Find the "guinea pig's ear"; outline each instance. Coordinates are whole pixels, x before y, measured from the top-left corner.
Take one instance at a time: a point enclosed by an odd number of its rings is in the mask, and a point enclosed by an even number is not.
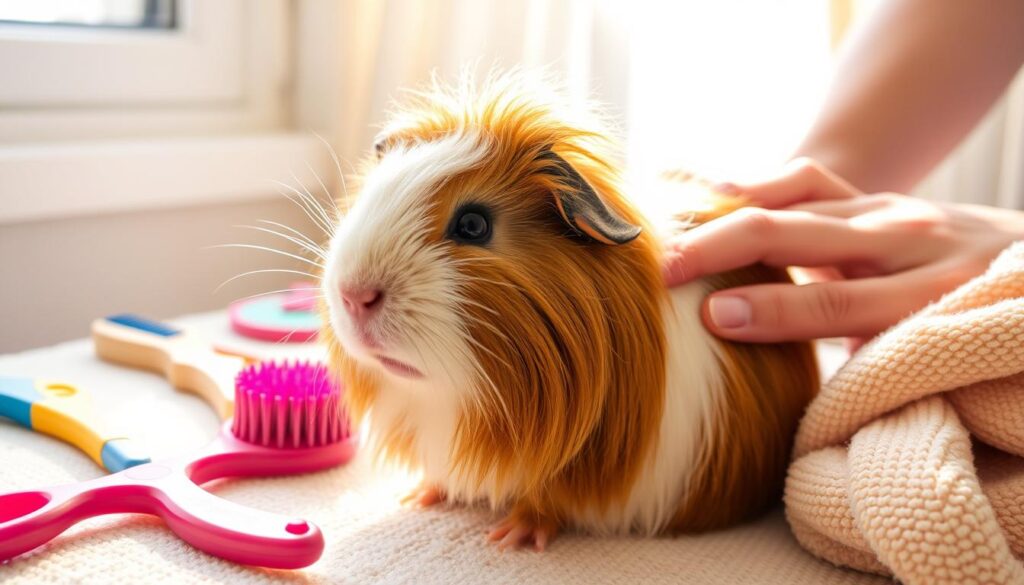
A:
[[[579,232],[599,242],[610,245],[629,243],[641,234],[641,227],[628,222],[606,204],[595,190],[576,170],[571,164],[550,149],[546,149],[538,157],[553,163],[546,171],[557,176],[568,189],[558,191],[554,194],[556,207],[566,223]]]
[[[374,152],[377,160],[380,160],[392,145],[391,142],[392,135],[385,132],[381,132],[374,137],[373,146]]]

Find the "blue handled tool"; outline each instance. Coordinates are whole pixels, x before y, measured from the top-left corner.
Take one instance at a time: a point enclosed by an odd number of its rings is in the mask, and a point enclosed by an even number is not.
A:
[[[29,429],[55,437],[79,448],[103,468],[112,473],[151,461],[129,438],[110,433],[103,426],[95,414],[90,397],[69,383],[33,379],[24,377],[0,377],[0,414]]]

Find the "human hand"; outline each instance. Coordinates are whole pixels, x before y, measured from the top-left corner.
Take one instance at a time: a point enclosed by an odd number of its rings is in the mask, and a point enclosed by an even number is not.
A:
[[[845,336],[861,340],[870,338],[982,272],[1001,250],[1024,235],[1024,212],[973,205],[940,204],[893,193],[864,194],[822,166],[808,159],[799,159],[786,166],[779,177],[761,183],[727,187],[748,198],[755,207],[745,208],[676,236],[668,246],[664,267],[666,282],[672,287],[697,278],[758,263],[779,267],[804,267],[813,280],[810,284],[764,284],[723,290],[709,295],[702,307],[702,317],[707,328],[720,337],[738,341],[769,342]]]

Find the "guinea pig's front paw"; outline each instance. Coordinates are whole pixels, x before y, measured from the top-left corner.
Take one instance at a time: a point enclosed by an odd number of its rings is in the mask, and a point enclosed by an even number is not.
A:
[[[446,500],[446,494],[435,486],[424,483],[419,485],[400,500],[400,504],[416,507],[429,507],[442,502]]]
[[[516,550],[532,544],[535,551],[543,552],[547,546],[557,535],[558,529],[556,524],[545,519],[529,518],[514,512],[492,527],[487,537],[488,542],[496,542],[499,550],[503,551],[509,548]]]

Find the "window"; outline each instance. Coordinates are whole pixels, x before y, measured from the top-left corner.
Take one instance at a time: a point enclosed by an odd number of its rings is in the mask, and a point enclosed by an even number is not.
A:
[[[119,22],[151,18],[173,7],[174,12],[161,17],[175,26],[75,26],[17,22],[48,15],[40,9],[51,2],[29,3],[20,11],[8,9],[9,18],[0,24],[0,69],[5,72],[5,83],[0,84],[0,142],[14,142],[251,131],[279,128],[283,119],[282,89],[286,81],[287,13],[284,1],[246,2],[239,0],[156,2],[137,0],[142,11],[50,11],[50,18]],[[133,2],[85,2],[81,6],[135,4]],[[148,11],[147,5],[165,6],[165,10]]]
[[[0,4],[0,22],[11,23],[111,27],[146,28],[175,28],[176,2],[172,0],[36,0],[32,3],[22,2],[8,2]]]
[[[275,180],[313,183],[312,172],[329,177],[328,155],[314,134],[291,126],[291,43],[294,5],[286,0],[35,0],[28,2],[0,1],[0,69],[5,75],[0,88],[0,185],[0,223],[65,215],[161,206],[193,202],[276,196]]]

